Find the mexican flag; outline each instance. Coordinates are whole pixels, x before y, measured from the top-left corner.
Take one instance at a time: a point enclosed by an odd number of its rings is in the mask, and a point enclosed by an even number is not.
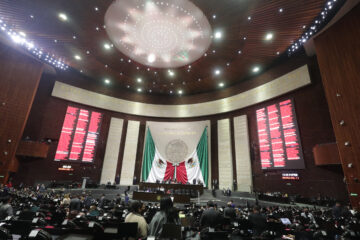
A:
[[[153,182],[167,180],[176,178],[176,181],[184,184],[188,182],[192,185],[195,180],[197,184],[199,181],[207,187],[208,179],[208,151],[207,128],[205,128],[196,148],[188,159],[184,159],[184,161],[176,164],[171,163],[161,156],[155,145],[149,128],[147,131],[142,168],[142,180],[146,182]]]

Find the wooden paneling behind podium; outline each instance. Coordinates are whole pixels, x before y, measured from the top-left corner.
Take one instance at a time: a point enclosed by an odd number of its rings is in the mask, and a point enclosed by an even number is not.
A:
[[[0,43],[0,114],[0,182],[6,182],[10,172],[16,172],[18,167],[17,159],[15,157],[16,150],[20,141],[38,86],[43,69],[43,64],[23,54],[16,51],[10,47]]]
[[[360,135],[359,131],[360,127],[360,46],[359,42],[360,36],[360,4],[359,4],[334,25],[315,39],[315,45],[324,87],[329,107],[336,138],[344,172],[348,186],[348,191],[355,194],[349,198],[354,207],[360,207]],[[350,163],[354,164],[351,168],[347,167]]]

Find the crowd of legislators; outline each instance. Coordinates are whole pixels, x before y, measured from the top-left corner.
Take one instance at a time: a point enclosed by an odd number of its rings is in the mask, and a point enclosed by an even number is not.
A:
[[[153,236],[157,239],[161,238],[164,226],[171,224],[182,227],[182,239],[296,239],[336,239],[360,239],[360,213],[348,207],[343,207],[340,203],[336,203],[332,209],[315,209],[292,207],[285,207],[237,206],[230,200],[226,206],[219,206],[210,200],[205,206],[194,205],[180,205],[175,208],[170,197],[161,198],[160,204],[144,203],[130,200],[127,194],[123,200],[119,193],[114,199],[109,199],[104,194],[99,198],[94,198],[88,191],[80,194],[70,194],[59,191],[46,191],[40,187],[16,189],[11,186],[0,186],[0,214],[1,230],[11,229],[11,224],[18,220],[25,221],[32,221],[35,217],[42,218],[35,227],[47,230],[55,228],[87,228],[90,221],[98,222],[102,227],[111,223],[132,222],[137,223],[136,239],[145,239],[149,236]],[[64,227],[64,219],[72,222]],[[100,233],[97,239],[103,239]]]

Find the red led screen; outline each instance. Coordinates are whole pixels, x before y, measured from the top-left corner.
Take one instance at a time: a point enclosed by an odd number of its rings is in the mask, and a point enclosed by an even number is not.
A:
[[[70,106],[68,106],[59,141],[55,157],[55,161],[63,161],[68,160],[72,161],[93,162],[95,155],[96,146],[100,128],[102,118],[102,114],[100,113],[78,108]]]
[[[305,167],[303,157],[298,129],[293,101],[289,99],[285,101],[265,107],[256,111],[258,132],[260,155],[262,169],[301,169]]]

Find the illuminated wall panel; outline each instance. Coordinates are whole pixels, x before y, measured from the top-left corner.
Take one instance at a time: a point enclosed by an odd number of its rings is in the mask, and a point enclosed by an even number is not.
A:
[[[55,157],[55,161],[64,161],[69,160],[74,161],[93,162],[95,155],[96,146],[100,128],[102,118],[102,114],[97,112],[90,111],[69,106],[67,110],[60,137],[58,146]]]
[[[260,154],[262,169],[300,169],[304,168],[304,163],[299,134],[293,102],[292,100],[287,100],[279,103],[271,105],[256,111]]]

